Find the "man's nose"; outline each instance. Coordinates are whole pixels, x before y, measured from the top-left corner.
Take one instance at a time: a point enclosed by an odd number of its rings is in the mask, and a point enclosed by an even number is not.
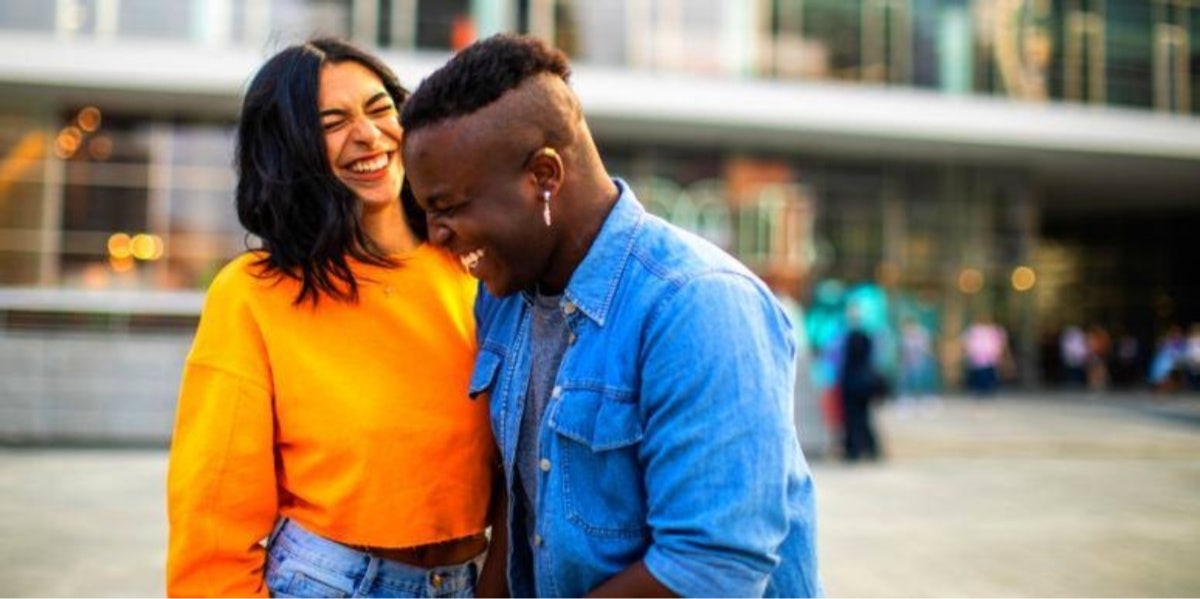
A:
[[[452,230],[447,226],[436,216],[428,213],[426,217],[427,228],[430,242],[439,246],[444,246],[448,244],[453,236]]]

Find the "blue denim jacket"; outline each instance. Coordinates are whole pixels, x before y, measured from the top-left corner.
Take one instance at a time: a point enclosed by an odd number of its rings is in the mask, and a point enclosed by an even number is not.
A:
[[[520,502],[512,487],[518,430],[530,371],[531,298],[523,293],[499,300],[481,289],[476,309],[481,350],[470,385],[472,395],[490,391],[492,422],[509,487],[509,585],[513,596],[581,596],[640,559],[659,581],[684,596],[805,596],[822,594],[816,565],[814,488],[792,422],[795,341],[788,318],[761,281],[720,249],[645,212],[625,183],[617,180],[622,193],[590,250],[573,275],[563,295],[562,306],[571,334],[539,434],[541,457],[535,547],[524,541]],[[536,580],[530,580],[530,560],[536,560]]]

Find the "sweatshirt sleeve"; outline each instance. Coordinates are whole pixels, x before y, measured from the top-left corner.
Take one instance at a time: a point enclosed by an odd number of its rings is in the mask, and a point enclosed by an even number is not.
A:
[[[248,283],[240,284],[227,267],[209,290],[193,346],[184,368],[171,447],[167,486],[169,537],[167,561],[167,596],[268,596],[263,579],[266,552],[259,543],[272,529],[278,508],[274,451],[274,423],[270,372],[265,345],[248,301]]]

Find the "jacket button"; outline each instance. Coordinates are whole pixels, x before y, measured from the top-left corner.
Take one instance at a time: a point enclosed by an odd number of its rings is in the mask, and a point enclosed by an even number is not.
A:
[[[538,534],[534,534],[534,544],[539,547],[543,546],[544,542],[542,536]]]
[[[564,312],[568,315],[575,313],[577,309],[577,307],[574,303],[570,302],[565,302],[563,306]]]
[[[540,469],[544,472],[549,472],[551,468],[551,464],[550,460],[546,458],[542,458],[539,463]]]

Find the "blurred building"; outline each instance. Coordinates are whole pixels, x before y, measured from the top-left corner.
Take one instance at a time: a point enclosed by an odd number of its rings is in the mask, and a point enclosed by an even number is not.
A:
[[[959,370],[958,332],[978,313],[989,312],[1011,332],[1018,385],[1038,385],[1053,368],[1038,341],[1070,323],[1130,332],[1149,348],[1162,327],[1200,320],[1200,268],[1189,257],[1200,222],[1200,2],[1194,0],[297,0],[0,0],[0,439],[164,439],[169,430],[177,377],[207,282],[246,243],[232,209],[232,138],[240,91],[263,59],[276,49],[314,34],[342,35],[379,50],[410,87],[470,40],[499,31],[523,31],[550,39],[574,58],[574,81],[611,170],[629,179],[652,210],[723,245],[765,276],[792,282],[803,306],[812,305],[819,282],[834,290],[868,283],[885,291],[887,315],[915,314],[937,332],[943,377],[954,386]]]

